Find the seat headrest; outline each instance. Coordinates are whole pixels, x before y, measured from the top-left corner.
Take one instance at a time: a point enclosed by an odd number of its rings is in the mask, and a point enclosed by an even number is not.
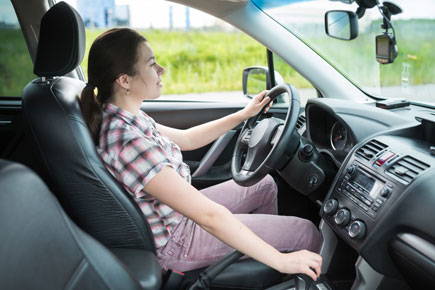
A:
[[[83,21],[77,11],[65,2],[59,2],[48,10],[41,19],[40,31],[36,58],[34,68],[34,74],[38,76],[45,77],[62,76],[74,70],[81,62],[84,56],[85,50],[85,31]]]

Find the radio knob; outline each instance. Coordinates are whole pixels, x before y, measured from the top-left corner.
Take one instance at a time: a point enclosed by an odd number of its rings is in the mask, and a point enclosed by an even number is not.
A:
[[[387,198],[389,197],[392,192],[390,188],[386,187],[382,189],[380,193],[381,196]]]
[[[344,227],[349,223],[351,215],[350,211],[344,208],[341,208],[337,213],[334,220],[336,224],[342,227]]]
[[[366,233],[366,226],[364,222],[359,220],[354,220],[350,225],[348,231],[349,236],[353,239],[360,239],[364,237]]]
[[[355,166],[353,165],[347,168],[347,172],[351,175],[355,172]]]
[[[329,199],[324,203],[323,208],[324,213],[328,215],[332,215],[336,213],[338,208],[338,201],[335,199]]]

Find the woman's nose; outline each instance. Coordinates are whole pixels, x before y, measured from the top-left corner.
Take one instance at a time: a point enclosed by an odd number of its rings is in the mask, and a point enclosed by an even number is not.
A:
[[[164,74],[166,70],[165,69],[165,68],[159,65],[159,73],[160,75]]]

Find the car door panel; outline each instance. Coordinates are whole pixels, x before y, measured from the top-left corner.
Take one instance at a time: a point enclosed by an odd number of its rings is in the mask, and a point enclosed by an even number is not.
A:
[[[204,188],[222,182],[231,178],[231,159],[236,142],[241,129],[241,124],[222,137],[218,139],[213,143],[193,151],[183,151],[183,156],[184,160],[190,167],[192,175],[192,184],[198,188]],[[182,102],[156,101],[152,102],[146,101],[141,108],[158,123],[171,127],[180,129],[184,129],[220,118],[235,112],[243,108],[244,104],[206,102]],[[282,119],[285,118],[287,108],[280,106],[278,107],[269,109],[268,116],[272,115]]]
[[[22,137],[22,122],[21,99],[17,97],[2,97],[0,100],[0,156],[3,158],[10,159],[11,155],[16,151],[18,145]]]

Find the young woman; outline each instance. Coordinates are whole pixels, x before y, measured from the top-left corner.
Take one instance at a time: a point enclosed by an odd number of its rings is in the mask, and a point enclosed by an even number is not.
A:
[[[190,174],[188,166],[183,162],[180,150],[193,150],[208,144],[227,131],[260,112],[269,99],[264,92],[254,97],[244,109],[220,119],[185,130],[170,128],[156,123],[140,109],[144,100],[157,99],[161,94],[162,82],[161,77],[165,70],[157,64],[155,56],[146,39],[131,29],[113,29],[104,33],[95,40],[90,50],[88,64],[88,83],[81,94],[81,108],[98,148],[99,153],[107,168],[134,198],[146,217],[153,231],[159,262],[164,270],[171,268],[181,271],[192,270],[215,262],[233,248],[284,273],[305,273],[315,280],[320,275],[322,259],[317,253],[321,245],[321,236],[316,227],[308,220],[277,215],[277,186],[269,175],[253,187],[240,187],[232,180],[200,191],[190,185]]]

